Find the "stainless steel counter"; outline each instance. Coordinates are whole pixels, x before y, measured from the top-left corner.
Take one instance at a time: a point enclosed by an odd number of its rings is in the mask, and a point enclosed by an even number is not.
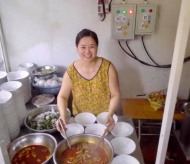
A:
[[[140,163],[140,164],[144,164],[144,162],[141,150],[139,144],[135,130],[134,130],[132,134],[128,137],[131,138],[136,144],[136,148],[135,150],[131,155],[137,159]],[[132,119],[128,117],[124,116],[119,116],[118,119],[119,122],[126,122],[130,124],[134,127]],[[58,145],[63,139],[59,132],[54,132],[56,133],[50,134],[52,135],[56,138]],[[27,134],[32,132],[30,131],[24,127],[23,128],[22,126],[21,131],[19,136],[20,136]],[[108,135],[106,137],[109,141],[115,137],[110,133],[108,133]],[[48,164],[54,164],[53,159],[51,159]]]

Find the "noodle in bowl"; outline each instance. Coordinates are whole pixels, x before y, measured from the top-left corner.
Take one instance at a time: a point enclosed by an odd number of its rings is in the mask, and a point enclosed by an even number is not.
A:
[[[101,143],[103,144],[98,144],[99,141],[101,137],[102,136],[90,134],[79,134],[68,137],[69,142],[71,145],[71,149],[69,149],[67,142],[64,140],[58,144],[58,145],[53,155],[53,159],[55,164],[65,164],[70,163],[75,164],[85,164],[89,163],[90,160],[91,164],[96,164],[100,161],[105,161],[101,164],[106,164],[111,163],[112,160],[114,156],[114,151],[112,146],[110,142],[106,139]]]

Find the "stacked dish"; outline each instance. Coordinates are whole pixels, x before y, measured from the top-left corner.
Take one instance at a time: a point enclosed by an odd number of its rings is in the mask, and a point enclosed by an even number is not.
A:
[[[24,119],[27,113],[25,104],[24,99],[23,93],[22,90],[22,83],[18,81],[9,81],[7,82],[6,82],[0,86],[0,89],[6,91],[8,91],[12,93],[15,109],[16,110],[19,121],[20,126],[24,125],[23,124]]]
[[[30,77],[32,78],[33,76],[32,72],[36,67],[36,65],[32,63],[22,63],[18,65],[17,70],[20,71],[27,71],[28,72]]]
[[[6,125],[8,129],[9,135],[11,140],[15,139],[19,134],[20,133],[20,129],[18,117],[16,112],[14,106],[13,98],[11,93],[7,91],[0,91],[0,107],[1,113],[2,113],[6,123]]]
[[[0,133],[1,131],[0,136],[0,141],[3,140],[5,141],[5,145],[8,146],[10,142],[10,139],[8,131],[5,120],[4,120],[2,111],[0,109]]]
[[[7,80],[7,73],[3,71],[0,71],[0,84],[2,84],[6,82]]]
[[[31,87],[30,83],[29,74],[27,71],[16,71],[14,72],[9,72],[7,75],[8,82],[9,81],[20,81],[22,84],[22,91],[24,96],[24,100],[26,104],[31,98],[32,97],[31,92]]]

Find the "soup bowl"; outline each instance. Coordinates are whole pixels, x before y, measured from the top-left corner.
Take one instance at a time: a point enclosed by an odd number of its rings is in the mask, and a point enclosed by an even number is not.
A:
[[[101,151],[105,152],[107,160],[109,160],[105,162],[110,164],[114,156],[114,151],[112,146],[110,142],[106,139],[103,140],[101,144],[99,144],[99,142],[101,138],[101,136],[92,134],[78,134],[76,135],[75,135],[68,137],[68,140],[71,146],[71,149],[69,149],[68,144],[66,140],[64,140],[58,144],[53,155],[53,160],[55,164],[62,164],[63,162],[63,158],[65,158],[65,156],[63,157],[64,150],[65,151],[73,151],[73,148],[76,144],[84,142],[86,143],[86,142],[90,144],[88,148],[88,145],[84,148],[92,152],[93,158],[92,160],[91,158],[91,161],[95,159],[94,158],[98,158],[96,153],[101,152]],[[85,149],[84,153],[83,151],[82,151],[84,155],[86,151]],[[80,149],[78,149],[78,152],[80,153]],[[84,163],[86,161],[80,161]],[[97,163],[98,163],[98,161],[94,162]],[[76,157],[74,159],[76,160]]]
[[[12,142],[11,143],[8,148],[8,152],[10,160],[12,161],[17,152],[22,149],[28,146],[38,145],[43,146],[44,146],[49,150],[50,154],[50,156],[44,161],[40,163],[45,164],[51,159],[57,145],[57,141],[56,140],[52,135],[44,133],[31,133],[20,137],[16,139]],[[42,155],[42,153],[39,154]]]

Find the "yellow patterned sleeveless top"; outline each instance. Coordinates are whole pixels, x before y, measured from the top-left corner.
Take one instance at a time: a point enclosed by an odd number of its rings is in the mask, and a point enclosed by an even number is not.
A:
[[[102,57],[102,62],[100,67],[98,71],[95,76],[91,79],[90,80],[86,79],[81,75],[79,73],[76,69],[73,63],[67,70],[68,74],[71,79],[72,85],[72,91],[73,97],[72,106],[73,114],[75,115],[82,112],[90,112],[96,115],[102,112],[108,111],[110,100],[111,94],[109,88],[109,77],[108,73],[110,64],[111,62],[103,58]]]

